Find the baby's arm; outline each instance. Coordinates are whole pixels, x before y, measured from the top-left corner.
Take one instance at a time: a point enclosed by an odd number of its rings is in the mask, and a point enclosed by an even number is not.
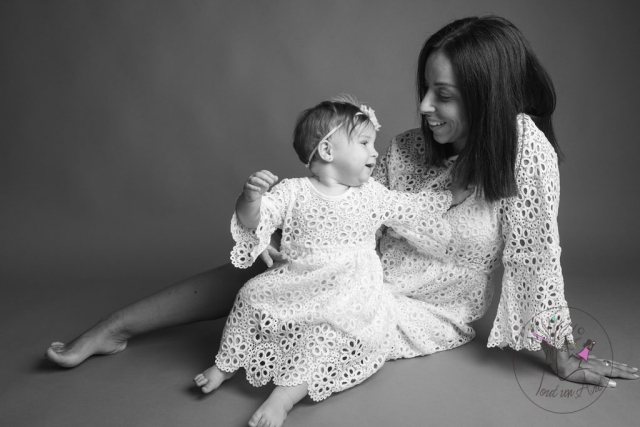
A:
[[[448,248],[451,237],[451,225],[444,215],[451,207],[461,203],[473,193],[472,189],[461,190],[453,187],[449,190],[442,190],[424,189],[420,192],[414,193],[390,190],[376,183],[380,204],[381,213],[379,217],[382,223],[392,228],[394,232],[409,240],[420,251],[439,257],[446,257],[449,252]]]
[[[245,227],[254,229],[258,226],[260,218],[260,208],[263,194],[269,190],[269,188],[277,182],[278,178],[270,172],[266,170],[262,170],[251,175],[245,184],[243,190],[236,203],[236,212],[238,219]]]

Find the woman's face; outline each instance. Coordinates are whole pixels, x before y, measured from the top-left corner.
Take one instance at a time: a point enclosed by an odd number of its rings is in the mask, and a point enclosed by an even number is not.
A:
[[[453,145],[454,152],[459,153],[465,146],[468,135],[468,129],[465,110],[463,104],[461,93],[457,85],[451,62],[445,54],[439,51],[435,51],[428,57],[425,69],[425,76],[427,87],[427,91],[420,105],[420,111],[426,118],[435,140],[442,144],[449,143]]]

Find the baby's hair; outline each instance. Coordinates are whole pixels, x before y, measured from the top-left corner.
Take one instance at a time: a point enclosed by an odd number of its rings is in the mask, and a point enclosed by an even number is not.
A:
[[[340,126],[344,126],[344,129],[349,137],[356,128],[362,124],[371,123],[369,117],[361,112],[359,101],[352,95],[346,94],[341,94],[332,98],[304,111],[298,116],[294,130],[293,141],[294,148],[300,160],[306,165],[310,160],[309,157],[321,140],[333,129]]]

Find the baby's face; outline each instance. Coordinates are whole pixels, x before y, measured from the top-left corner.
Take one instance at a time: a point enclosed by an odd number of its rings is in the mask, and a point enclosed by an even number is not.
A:
[[[375,166],[378,154],[375,148],[376,131],[370,123],[359,125],[351,134],[351,139],[344,129],[339,130],[333,139],[334,153],[334,164],[339,175],[338,181],[345,185],[352,186],[358,186],[368,181]]]

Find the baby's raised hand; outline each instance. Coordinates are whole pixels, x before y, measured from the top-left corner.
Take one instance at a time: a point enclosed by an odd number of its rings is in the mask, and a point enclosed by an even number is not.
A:
[[[262,170],[251,175],[244,185],[243,194],[245,199],[250,202],[259,199],[273,185],[278,181],[278,177],[267,170]]]

